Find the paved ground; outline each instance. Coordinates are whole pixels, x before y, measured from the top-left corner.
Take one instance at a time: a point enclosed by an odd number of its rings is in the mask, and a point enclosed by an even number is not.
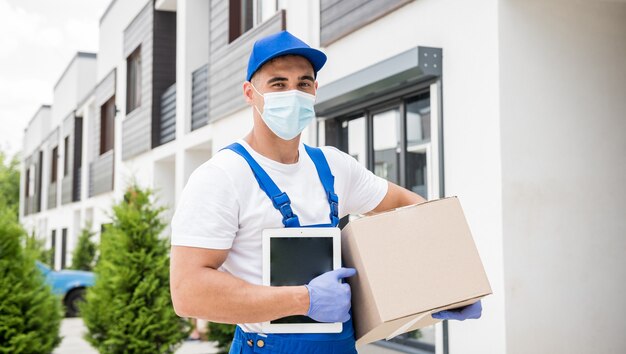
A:
[[[67,318],[62,321],[61,328],[61,335],[63,339],[59,347],[58,346],[52,354],[98,354],[98,352],[87,343],[83,338],[83,336],[86,331],[82,319],[78,318]],[[176,352],[176,354],[210,354],[217,353],[217,351],[211,343],[195,341],[186,341]]]

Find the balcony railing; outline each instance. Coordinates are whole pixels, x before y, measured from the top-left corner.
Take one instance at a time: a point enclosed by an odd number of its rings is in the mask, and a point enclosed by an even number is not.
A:
[[[52,209],[56,208],[57,204],[57,182],[53,182],[49,184],[48,190],[48,194],[47,209]]]
[[[173,84],[162,94],[161,99],[160,131],[159,134],[159,146],[175,139],[176,133],[176,84]]]
[[[205,65],[196,70],[192,74],[192,96],[191,119],[191,130],[194,130],[208,124],[208,64]]]
[[[63,177],[61,183],[61,204],[67,204],[71,202],[72,202],[72,176],[70,175],[66,175],[68,176]]]

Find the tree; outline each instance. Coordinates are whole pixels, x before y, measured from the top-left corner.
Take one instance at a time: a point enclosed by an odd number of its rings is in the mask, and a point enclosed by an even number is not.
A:
[[[86,302],[81,305],[81,313],[88,330],[85,338],[102,354],[115,353],[172,353],[187,336],[190,330],[188,322],[176,315],[173,309],[169,287],[169,251],[168,242],[159,236],[165,226],[159,217],[164,208],[154,208],[151,192],[132,185],[124,194],[124,200],[113,207],[112,224],[105,229],[101,236],[99,261],[95,267],[96,281],[95,285],[87,291]]]
[[[10,210],[5,209],[0,211],[0,353],[4,354],[39,353],[50,353],[61,341],[59,334],[62,311],[60,299],[53,294],[49,286],[45,282],[44,277],[35,264],[35,255],[31,252],[22,247],[26,234],[17,221],[15,214]]]
[[[31,252],[35,259],[47,265],[52,268],[52,255],[52,249],[45,249],[45,240],[38,237],[33,233],[26,237],[25,247],[27,251]]]
[[[90,229],[92,228],[91,224],[87,224],[81,231],[80,236],[79,234],[77,245],[72,254],[72,264],[71,269],[80,270],[91,271],[93,270],[97,245],[90,239],[96,234]]]
[[[2,151],[0,151],[0,208],[6,208],[11,209],[16,215],[19,207],[20,170],[19,169],[19,160],[17,156],[14,156],[9,160],[7,155]]]

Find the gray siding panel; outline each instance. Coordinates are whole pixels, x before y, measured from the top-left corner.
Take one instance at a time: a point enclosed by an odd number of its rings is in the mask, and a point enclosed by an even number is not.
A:
[[[253,45],[256,40],[270,34],[277,33],[285,28],[285,14],[283,10],[278,13],[263,23],[248,31],[231,43],[227,45],[220,44],[222,40],[227,41],[227,32],[217,40],[212,41],[211,46],[209,65],[208,93],[209,111],[209,121],[215,121],[247,106],[243,97],[241,86],[245,79],[245,72],[249,55]],[[214,11],[211,15],[211,19],[221,24],[220,18],[216,15],[229,17],[227,9],[217,15]],[[229,22],[225,20],[223,27],[227,27]],[[218,28],[214,31],[223,31],[223,28]]]
[[[113,189],[114,163],[114,155],[112,150],[111,150],[101,156],[90,164],[90,176],[89,195],[90,197],[107,192],[112,191]]]
[[[218,52],[228,45],[228,22],[229,14],[228,1],[222,0],[211,0],[211,5],[209,17],[210,18],[209,27],[210,34],[209,53],[214,53]],[[219,34],[223,33],[223,35]]]
[[[321,5],[320,7],[322,11],[326,10],[340,2],[346,2],[346,0],[323,0],[321,1]]]
[[[151,130],[151,121],[148,109],[137,108],[138,111],[134,111],[122,121],[122,159],[125,160],[151,149],[151,136],[149,133]]]
[[[194,130],[207,124],[208,122],[208,65],[204,65],[192,73],[192,91],[191,124],[191,130]]]
[[[150,150],[152,146],[151,134],[152,130],[152,87],[153,47],[153,10],[151,0],[134,19],[124,31],[124,56],[127,57],[139,46],[141,46],[141,89],[140,106],[136,108],[131,112],[126,112],[126,116],[122,122],[122,160],[126,160],[142,153]],[[128,85],[127,78],[125,78],[126,88],[126,93],[128,90]]]
[[[106,102],[110,98],[115,94],[116,84],[116,70],[114,69],[96,86],[95,96],[96,104],[98,108]]]
[[[327,46],[338,39],[358,29],[400,7],[414,0],[345,0],[341,1],[333,0],[321,0],[320,13],[320,41],[322,46]]]
[[[152,1],[149,1],[141,11],[132,21],[124,31],[124,57],[128,57],[135,49],[138,46],[144,42],[146,33],[152,32],[153,22],[153,12]]]

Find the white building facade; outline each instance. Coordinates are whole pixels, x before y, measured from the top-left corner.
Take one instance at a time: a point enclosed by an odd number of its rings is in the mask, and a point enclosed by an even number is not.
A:
[[[169,219],[190,173],[222,147],[245,135],[252,127],[251,111],[241,96],[248,54],[255,39],[285,29],[327,54],[328,62],[318,75],[317,121],[305,130],[301,140],[311,145],[336,145],[375,173],[431,199],[459,195],[494,292],[483,301],[483,316],[479,321],[451,322],[423,330],[419,340],[409,336],[359,349],[365,353],[626,353],[624,289],[626,277],[626,137],[626,5],[625,1],[505,0],[460,1],[446,0],[218,0],[113,0],[100,20],[99,54],[78,53],[57,83],[52,106],[42,106],[30,122],[24,138],[20,215],[23,224],[55,249],[55,268],[67,267],[80,229],[89,222],[96,231],[109,221],[109,208],[132,182],[155,189]]]

